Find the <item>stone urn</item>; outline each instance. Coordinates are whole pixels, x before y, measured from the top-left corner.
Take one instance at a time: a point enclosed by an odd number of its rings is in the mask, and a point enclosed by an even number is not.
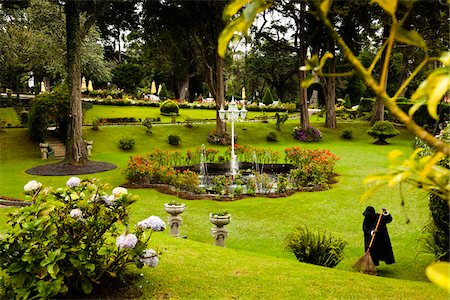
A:
[[[215,225],[220,228],[221,228],[225,225],[229,224],[230,222],[231,216],[230,214],[222,215],[221,215],[210,213],[209,218],[211,223]]]
[[[170,226],[170,235],[173,236],[178,237],[179,235],[179,229],[182,223],[182,219],[179,215],[184,212],[186,208],[186,204],[177,204],[165,203],[164,206],[164,210],[171,215],[168,218],[168,222]]]
[[[225,247],[226,245],[225,239],[228,237],[228,230],[224,226],[230,223],[231,215],[229,214],[221,215],[210,213],[209,218],[211,223],[215,225],[216,226],[211,229],[212,236],[214,237],[216,246]]]

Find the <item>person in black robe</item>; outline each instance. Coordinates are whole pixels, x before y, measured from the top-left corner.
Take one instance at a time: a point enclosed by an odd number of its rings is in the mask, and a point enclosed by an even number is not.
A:
[[[382,217],[376,233],[375,228],[380,214],[376,213],[374,207],[368,206],[363,214],[365,218],[363,224],[365,250],[366,252],[368,248],[373,234],[376,234],[370,253],[375,266],[378,266],[380,260],[385,262],[387,264],[391,264],[395,263],[394,256],[390,240],[386,225],[392,221],[392,217],[387,210],[383,208]]]

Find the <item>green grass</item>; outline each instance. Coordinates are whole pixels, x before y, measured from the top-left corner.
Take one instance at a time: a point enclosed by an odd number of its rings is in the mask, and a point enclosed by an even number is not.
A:
[[[20,121],[18,116],[14,109],[15,108],[9,107],[5,108],[0,108],[0,120],[6,121],[5,122],[5,127],[14,126],[18,126],[20,125]]]
[[[146,118],[154,118],[161,117],[161,122],[170,123],[173,117],[161,115],[159,107],[150,107],[128,106],[95,105],[93,105],[93,108],[86,111],[84,121],[87,124],[91,124],[93,119],[98,118],[130,117],[143,120]],[[184,122],[188,117],[192,119],[207,119],[214,120],[216,117],[216,111],[208,109],[195,109],[181,108],[179,114],[176,118],[177,121]],[[253,119],[262,116],[263,112],[257,112],[249,111],[247,115],[247,119]],[[268,112],[264,114],[270,118],[275,115],[275,112]]]
[[[274,120],[268,124],[256,123],[237,123],[238,143],[259,147],[269,147],[284,154],[284,147],[299,145],[308,148],[325,148],[340,156],[336,169],[339,181],[328,191],[296,194],[286,198],[251,198],[230,202],[221,202],[202,200],[180,200],[188,206],[183,215],[182,235],[187,235],[187,240],[171,238],[166,232],[155,234],[151,246],[166,249],[158,269],[134,270],[142,274],[135,286],[142,285],[143,299],[153,297],[160,298],[233,299],[280,298],[301,299],[325,298],[348,299],[445,299],[448,295],[427,281],[424,268],[434,259],[431,255],[419,253],[418,239],[429,214],[426,194],[414,189],[404,190],[406,205],[402,207],[398,189],[383,189],[364,204],[358,201],[365,188],[361,181],[369,174],[386,170],[388,152],[397,148],[407,153],[412,152],[412,137],[402,129],[400,136],[390,139],[391,145],[377,146],[367,134],[368,124],[360,122],[341,123],[338,130],[326,129],[315,123],[324,134],[323,142],[307,144],[297,142],[291,138],[292,128],[298,124],[298,120],[291,120],[284,124],[277,143],[266,143],[266,133],[275,129]],[[122,172],[130,155],[148,152],[157,147],[161,149],[180,149],[195,148],[206,142],[206,134],[214,128],[213,124],[195,126],[191,129],[181,125],[154,125],[152,134],[146,135],[144,126],[126,126],[100,127],[100,131],[84,130],[85,139],[95,140],[92,160],[114,162],[119,169],[94,175],[114,187],[125,182]],[[24,172],[27,168],[50,161],[41,161],[38,146],[28,142],[25,129],[9,129],[0,133],[1,195],[23,198],[22,187],[28,180],[35,179],[46,185],[63,186],[70,176],[54,177],[31,176]],[[284,237],[297,225],[303,223],[312,229],[320,228],[344,238],[348,243],[344,260],[333,270],[297,262],[293,255],[284,251],[282,244]],[[368,204],[379,208],[384,207],[391,211],[394,220],[388,227],[397,263],[388,267],[381,262],[378,278],[352,272],[351,266],[363,253],[362,213]],[[130,191],[140,196],[140,200],[133,204],[131,214],[132,224],[151,215],[166,216],[162,205],[175,197],[148,189],[138,189]],[[208,212],[227,209],[232,215],[226,249],[213,247]],[[117,143],[122,135],[136,138],[135,148],[129,152],[118,150]],[[175,148],[166,142],[169,133],[181,135],[181,144]],[[352,129],[354,138],[352,142],[338,137],[343,128]],[[0,211],[0,232],[6,230],[5,217],[10,208]],[[217,147],[222,153],[227,147]]]

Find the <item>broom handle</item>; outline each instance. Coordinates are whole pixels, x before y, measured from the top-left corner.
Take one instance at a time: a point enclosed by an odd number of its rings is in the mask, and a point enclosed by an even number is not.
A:
[[[372,236],[369,246],[367,250],[367,252],[370,251],[371,248],[373,244],[375,236],[377,232],[382,216],[382,212],[379,217],[376,225],[374,234]]]

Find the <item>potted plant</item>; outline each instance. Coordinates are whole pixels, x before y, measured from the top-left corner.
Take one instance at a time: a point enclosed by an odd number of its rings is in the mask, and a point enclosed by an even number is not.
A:
[[[176,216],[180,214],[185,211],[186,205],[172,200],[169,203],[165,203],[164,206],[164,210],[168,213],[173,216]]]
[[[231,217],[231,215],[227,212],[229,211],[221,211],[214,213],[210,213],[209,220],[210,218],[210,222],[218,227],[222,227],[225,225],[229,224]]]

